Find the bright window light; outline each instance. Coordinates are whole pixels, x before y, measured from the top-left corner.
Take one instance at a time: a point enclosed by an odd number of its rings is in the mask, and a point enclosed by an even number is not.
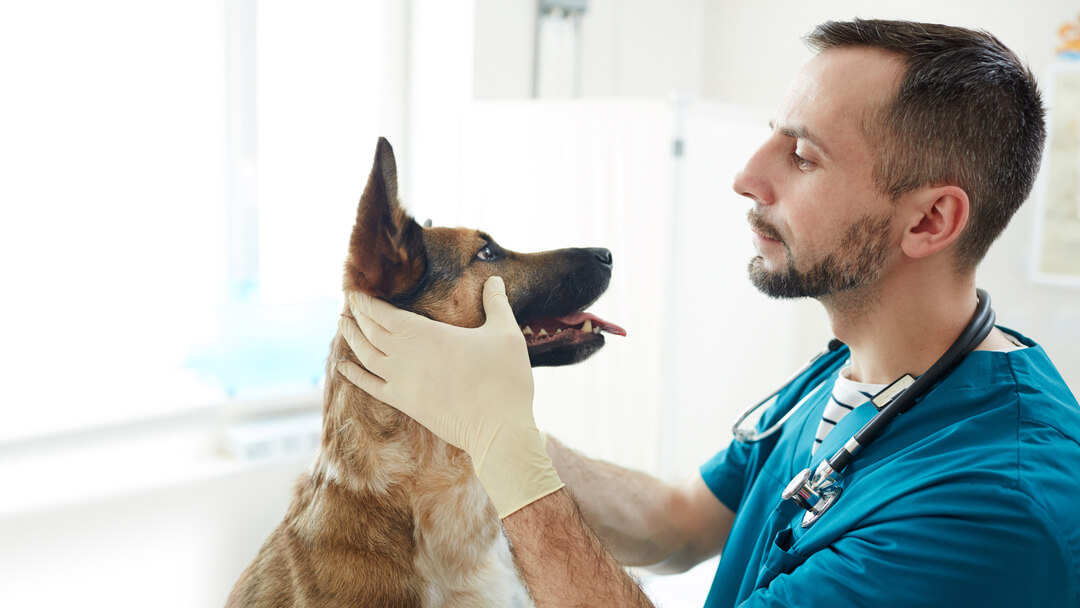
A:
[[[224,3],[207,0],[179,3],[104,0],[99,2],[3,3],[0,14],[0,84],[5,92],[0,103],[0,274],[5,296],[0,301],[0,441],[121,421],[223,402],[227,398],[310,390],[319,381],[340,302],[341,273],[349,230],[377,138],[387,119],[385,75],[402,61],[384,43],[388,2],[258,3],[256,20],[257,214],[258,284],[241,302],[229,288],[228,172],[236,168],[227,159],[229,51]]]

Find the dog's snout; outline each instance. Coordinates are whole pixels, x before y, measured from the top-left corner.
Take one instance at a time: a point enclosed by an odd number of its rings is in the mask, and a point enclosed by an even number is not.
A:
[[[607,266],[613,266],[613,258],[610,250],[603,248],[595,248],[591,250],[597,260]]]

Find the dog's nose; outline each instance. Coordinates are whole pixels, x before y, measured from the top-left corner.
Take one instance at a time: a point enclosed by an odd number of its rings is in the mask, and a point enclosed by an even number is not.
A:
[[[608,249],[604,248],[593,248],[592,251],[598,261],[607,266],[613,266],[613,258],[611,253]]]

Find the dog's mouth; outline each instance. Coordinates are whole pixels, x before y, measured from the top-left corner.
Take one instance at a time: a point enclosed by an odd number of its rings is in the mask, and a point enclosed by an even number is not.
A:
[[[533,367],[565,365],[583,360],[604,345],[604,332],[625,337],[627,332],[619,326],[589,313],[579,311],[560,317],[534,319],[520,325],[525,340]]]

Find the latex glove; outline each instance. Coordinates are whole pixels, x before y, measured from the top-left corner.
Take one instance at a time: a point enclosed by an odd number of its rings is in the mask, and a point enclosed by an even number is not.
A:
[[[364,368],[346,360],[338,364],[337,371],[362,390],[407,414],[442,439],[468,453],[481,482],[502,518],[564,486],[550,460],[532,414],[533,380],[525,340],[511,310],[501,277],[491,277],[484,285],[483,302],[487,322],[475,330],[440,323],[398,308],[358,291],[349,294],[350,308],[356,322],[343,316],[338,327]]]

